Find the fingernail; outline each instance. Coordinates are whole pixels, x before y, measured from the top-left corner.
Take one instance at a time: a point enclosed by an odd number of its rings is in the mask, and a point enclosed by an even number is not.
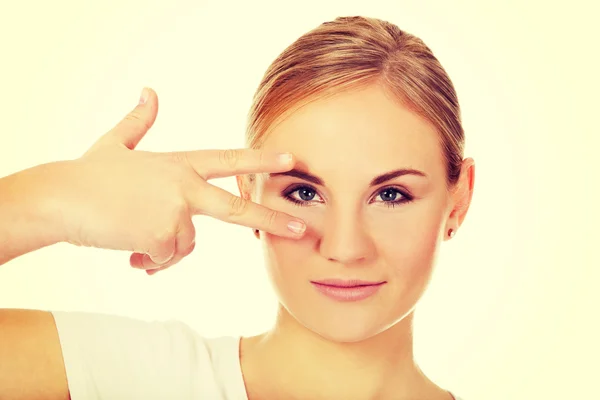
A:
[[[281,164],[288,165],[292,160],[292,155],[289,153],[283,153],[278,156],[278,160]]]
[[[304,232],[306,228],[305,224],[296,221],[292,221],[287,224],[289,230],[297,234],[300,234]]]
[[[143,88],[139,101],[139,104],[142,105],[146,103],[148,99],[149,95],[149,92],[147,88]]]

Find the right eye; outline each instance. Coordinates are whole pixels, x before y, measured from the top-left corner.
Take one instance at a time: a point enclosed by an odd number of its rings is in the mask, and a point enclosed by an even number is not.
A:
[[[301,206],[305,206],[309,203],[313,202],[315,197],[319,197],[315,189],[309,186],[296,186],[296,187],[283,193],[283,197],[287,200]]]

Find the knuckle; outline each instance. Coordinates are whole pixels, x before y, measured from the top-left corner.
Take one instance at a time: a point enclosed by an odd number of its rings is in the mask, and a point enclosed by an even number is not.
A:
[[[189,221],[191,219],[190,210],[190,205],[186,201],[182,194],[175,202],[175,215],[176,221],[174,222],[177,226],[185,220]]]
[[[232,196],[230,201],[229,204],[229,215],[230,217],[234,217],[242,215],[245,213],[248,207],[248,201],[240,197],[236,196]]]
[[[189,207],[183,196],[179,196],[175,193],[172,200],[171,199],[170,212],[167,214],[168,222],[166,226],[169,228],[165,230],[165,235],[169,235],[169,240],[174,241],[178,235],[179,229],[182,223],[191,218],[190,216]]]
[[[145,128],[149,128],[149,123],[143,116],[139,111],[135,110],[129,113],[125,118],[128,121],[137,125],[143,126]]]
[[[188,160],[187,156],[185,152],[176,152],[178,151],[169,153],[169,156],[170,160],[176,164],[187,164]]]
[[[187,256],[192,253],[195,248],[195,242],[192,242],[183,253],[182,255],[185,256]]]
[[[269,228],[273,228],[275,226],[278,214],[275,210],[270,210],[265,213],[264,220],[265,226]]]
[[[162,253],[170,250],[173,246],[175,241],[175,237],[173,233],[169,230],[161,230],[155,232],[152,236],[150,240],[150,244],[153,249],[152,253]]]
[[[240,158],[240,152],[235,149],[227,149],[225,150],[221,150],[219,154],[219,158],[221,163],[228,168],[235,169],[239,162]]]

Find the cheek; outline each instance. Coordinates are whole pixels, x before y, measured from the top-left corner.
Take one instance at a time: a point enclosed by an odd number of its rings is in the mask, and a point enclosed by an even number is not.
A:
[[[440,233],[443,222],[442,210],[431,206],[427,207],[424,203],[421,207],[415,207],[405,213],[391,213],[385,217],[381,216],[372,219],[373,240],[376,245],[379,256],[389,269],[390,273],[405,282],[427,279],[430,274],[436,258],[441,237]]]
[[[269,273],[274,280],[280,285],[295,281],[297,277],[306,276],[306,271],[302,266],[306,265],[308,258],[312,255],[311,247],[311,243],[305,239],[294,240],[284,238],[266,233],[263,233],[263,247],[266,258],[266,265]]]
[[[306,276],[306,270],[300,266],[309,265],[308,261],[310,257],[314,257],[315,247],[315,233],[323,223],[321,223],[323,211],[316,207],[299,207],[285,202],[272,193],[268,193],[262,197],[261,204],[274,210],[283,212],[292,216],[302,219],[307,225],[307,231],[302,239],[287,239],[261,231],[263,247],[263,251],[266,257],[267,267],[273,278],[283,283],[294,276]],[[285,279],[281,278],[285,275]]]

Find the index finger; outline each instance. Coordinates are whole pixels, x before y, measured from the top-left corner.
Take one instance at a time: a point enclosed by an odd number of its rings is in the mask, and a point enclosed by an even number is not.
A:
[[[253,228],[279,236],[294,238],[302,237],[307,225],[301,220],[283,212],[275,210],[234,195],[225,190],[207,183],[202,183],[202,195],[188,198],[188,204],[193,215],[206,215],[226,222]]]
[[[180,153],[204,180],[254,173],[267,173],[284,172],[290,170],[294,166],[295,160],[291,153],[283,153],[267,152],[262,150],[244,148],[240,149],[200,150]]]

